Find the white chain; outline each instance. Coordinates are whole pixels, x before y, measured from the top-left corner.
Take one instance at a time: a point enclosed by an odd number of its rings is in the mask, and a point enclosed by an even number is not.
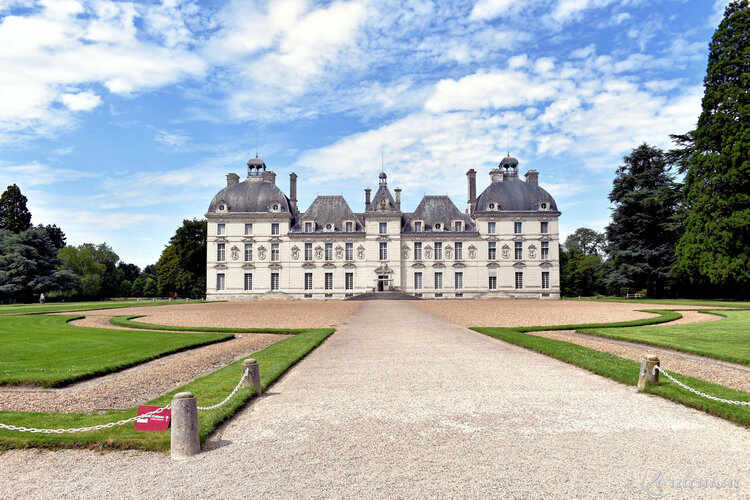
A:
[[[212,410],[216,409],[223,405],[232,398],[232,397],[237,391],[241,386],[243,382],[249,374],[249,370],[246,370],[243,375],[239,382],[232,392],[221,402],[213,406],[205,407],[198,406],[196,409],[205,411]]]
[[[58,434],[84,432],[95,430],[99,430],[116,426],[123,425],[127,423],[135,421],[137,419],[151,416],[171,408],[170,404],[147,413],[135,416],[128,419],[118,421],[89,427],[62,429],[39,429],[13,426],[0,423],[0,429],[15,430],[15,431],[24,432],[50,434]]]
[[[654,376],[658,370],[659,371],[672,381],[691,392],[706,398],[719,402],[736,405],[746,406],[750,406],[750,401],[736,401],[720,398],[705,394],[696,390],[673,378],[670,374],[663,370],[660,366],[656,365],[654,368]]]

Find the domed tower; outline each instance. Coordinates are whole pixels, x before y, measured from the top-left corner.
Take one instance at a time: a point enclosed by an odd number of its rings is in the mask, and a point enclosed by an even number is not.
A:
[[[526,175],[526,182],[522,181],[518,174],[518,167],[519,163],[517,159],[508,155],[501,160],[497,167],[490,172],[491,183],[477,198],[474,215],[503,212],[557,212],[557,207],[554,198],[545,190],[538,185],[538,171],[530,170]]]

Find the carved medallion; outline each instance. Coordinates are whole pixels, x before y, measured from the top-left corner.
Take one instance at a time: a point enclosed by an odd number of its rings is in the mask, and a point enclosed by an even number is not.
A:
[[[314,256],[315,254],[315,259],[320,260],[324,259],[323,258],[323,248],[319,246],[318,245],[315,249],[315,251]]]
[[[468,249],[468,254],[470,259],[472,260],[476,259],[477,255],[477,250],[475,246],[474,245],[470,245]]]
[[[426,259],[431,259],[432,257],[432,248],[429,244],[425,246],[424,251]]]
[[[503,245],[502,250],[502,258],[505,259],[509,259],[510,257],[510,248],[507,246],[509,245]]]
[[[342,260],[344,255],[344,249],[339,244],[335,249],[335,258],[338,260]]]
[[[536,248],[534,245],[530,245],[529,248],[529,258],[531,259],[535,259],[536,257]]]
[[[264,260],[266,257],[266,253],[267,251],[265,247],[261,245],[257,250],[259,260]]]
[[[409,259],[410,255],[410,249],[408,245],[403,245],[402,248],[402,258],[405,259]]]
[[[357,258],[361,260],[365,258],[365,247],[361,245],[360,244],[357,248]]]
[[[231,256],[232,260],[238,260],[240,251],[238,247],[237,246],[233,246],[231,249]]]
[[[451,246],[449,244],[445,249],[445,256],[447,260],[449,260],[453,258],[453,250]]]
[[[295,245],[294,245],[291,250],[291,256],[293,260],[298,260],[300,256],[300,249]]]

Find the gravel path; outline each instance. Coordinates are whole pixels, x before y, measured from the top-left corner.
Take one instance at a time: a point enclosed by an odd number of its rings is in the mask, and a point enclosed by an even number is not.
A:
[[[96,411],[132,408],[159,396],[285,338],[288,335],[260,334],[238,334],[235,339],[163,357],[120,372],[71,385],[65,388],[55,389],[0,388],[0,410],[17,411],[72,412],[90,413]]]
[[[746,498],[750,490],[750,431],[654,396],[639,394],[633,389],[564,363],[451,324],[403,301],[376,301],[365,303],[349,322],[214,436],[199,457],[175,463],[166,455],[151,453],[100,453],[82,450],[58,452],[12,451],[0,455],[0,481],[9,497],[57,498],[62,497],[107,498],[167,497],[172,498],[359,498],[450,497],[473,498],[647,498],[643,482],[655,494],[657,473],[673,498],[700,497]],[[740,487],[732,490],[672,489],[667,480],[682,480],[689,473],[691,478],[740,480]]]

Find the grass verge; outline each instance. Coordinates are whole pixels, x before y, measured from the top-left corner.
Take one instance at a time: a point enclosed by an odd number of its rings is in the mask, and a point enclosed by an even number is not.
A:
[[[110,319],[111,324],[118,326],[136,329],[153,330],[159,330],[189,332],[235,333],[261,333],[284,334],[298,334],[308,330],[302,329],[284,329],[262,328],[237,328],[215,327],[180,326],[168,325],[164,325],[133,321],[133,319],[144,317],[144,315],[126,315],[122,316],[115,316]]]
[[[676,305],[689,307],[694,306],[703,306],[728,307],[746,309],[750,308],[750,302],[746,301],[738,301],[715,299],[658,299],[650,298],[628,299],[620,297],[583,297],[579,298],[575,297],[567,297],[562,300],[580,300],[610,302],[618,302],[634,304],[649,304]]]
[[[45,314],[55,312],[78,312],[96,310],[117,309],[131,307],[145,307],[171,305],[196,304],[202,304],[207,302],[194,300],[190,301],[181,300],[173,301],[166,300],[152,301],[140,301],[128,300],[126,301],[100,301],[61,303],[11,305],[0,305],[0,316],[11,315],[32,315]]]
[[[94,448],[137,449],[155,451],[168,451],[170,444],[170,432],[142,432],[134,430],[133,423],[104,430],[72,434],[31,434],[5,430],[0,430],[0,449],[40,447],[45,448]],[[333,333],[334,329],[313,329],[275,343],[252,355],[258,362],[264,390],[288,369]],[[8,412],[0,411],[0,422],[17,426],[41,428],[70,428],[96,425],[132,417],[137,413],[137,408],[124,411],[113,411],[101,414]],[[200,406],[209,406],[223,400],[237,384],[241,376],[241,364],[240,360],[151,401],[143,404],[166,405],[177,392],[190,391],[195,395]],[[256,392],[251,388],[240,388],[232,399],[219,409],[210,411],[199,411],[200,436],[202,443],[222,423],[234,415]]]

